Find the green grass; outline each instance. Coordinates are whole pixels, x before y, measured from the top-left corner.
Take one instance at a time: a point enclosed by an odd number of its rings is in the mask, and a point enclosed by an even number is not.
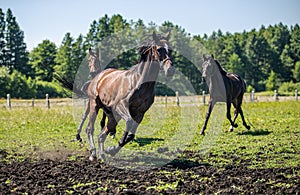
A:
[[[166,107],[156,103],[146,114],[137,131],[135,140],[124,147],[119,156],[132,154],[133,155],[140,154],[144,155],[145,161],[150,160],[148,154],[156,153],[160,158],[173,159],[184,150],[193,151],[196,155],[190,159],[191,163],[201,163],[206,162],[218,166],[235,163],[246,162],[252,168],[287,167],[293,167],[300,166],[300,102],[288,101],[290,102],[247,103],[243,105],[245,117],[251,124],[251,130],[247,131],[243,126],[239,116],[237,121],[240,126],[232,132],[228,132],[229,124],[225,117],[225,104],[220,104],[214,108],[205,137],[199,135],[205,116],[207,106],[194,106],[186,105],[181,107],[173,106]],[[70,141],[75,137],[77,125],[73,117],[73,106],[62,106],[49,109],[42,107],[18,107],[7,110],[4,106],[0,108],[0,150],[6,150],[9,155],[5,158],[0,160],[10,160],[14,159],[21,160],[28,157],[62,159],[67,158],[77,160],[76,156],[87,156],[89,147],[84,129],[82,135],[84,144]],[[117,144],[125,128],[125,124],[122,120],[117,129],[116,139],[107,138],[106,146]],[[99,128],[94,131],[96,136],[99,132]],[[99,126],[99,116],[95,127]],[[170,155],[173,151],[174,155]]]

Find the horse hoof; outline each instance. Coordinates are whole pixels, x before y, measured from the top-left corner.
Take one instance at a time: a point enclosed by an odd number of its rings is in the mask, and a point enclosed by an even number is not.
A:
[[[229,130],[229,132],[233,132],[234,129],[232,125]]]
[[[82,139],[79,134],[77,134],[75,139],[80,142],[82,142]]]
[[[201,130],[200,135],[203,135],[204,137],[205,134],[203,130],[202,132]]]
[[[238,126],[238,124],[233,124],[232,126],[235,128],[239,127]]]
[[[89,157],[90,162],[91,161],[95,161],[96,157],[92,155]]]
[[[115,156],[118,152],[120,149],[118,146],[109,146],[105,152],[108,154],[112,155],[110,156]]]
[[[247,125],[246,127],[248,131],[249,129],[250,131],[251,127]]]

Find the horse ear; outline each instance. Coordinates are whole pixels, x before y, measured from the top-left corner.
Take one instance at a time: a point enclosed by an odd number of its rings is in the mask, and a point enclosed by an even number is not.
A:
[[[171,31],[167,32],[165,36],[166,40],[169,40],[170,36],[170,32]]]
[[[212,53],[211,57],[214,59],[214,55]]]
[[[157,36],[154,30],[152,35],[153,39],[153,40],[157,42],[158,40]]]
[[[204,61],[208,60],[207,59],[206,55],[204,53],[203,56]]]
[[[92,49],[90,47],[89,49],[89,55],[93,54],[92,53]]]

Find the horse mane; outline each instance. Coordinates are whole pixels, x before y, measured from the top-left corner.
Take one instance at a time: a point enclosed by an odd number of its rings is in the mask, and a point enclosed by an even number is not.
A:
[[[152,51],[153,46],[155,46],[157,44],[155,40],[152,39],[152,34],[147,36],[146,37],[142,43],[138,46],[136,48],[137,52],[141,55],[141,57],[139,61],[139,62],[143,62],[147,60],[147,56],[149,55],[149,51],[152,56],[153,49]],[[161,41],[165,39],[162,35],[158,34],[156,35],[157,39],[157,40],[161,40]]]
[[[141,56],[139,60],[139,64],[141,62],[147,61],[147,58],[149,54],[149,52],[152,52],[152,48],[155,44],[155,43],[153,40],[151,41],[144,42],[136,48],[137,51],[140,56]]]
[[[227,71],[220,65],[219,61],[218,61],[214,59],[214,60],[216,63],[221,74],[223,75],[227,75]]]

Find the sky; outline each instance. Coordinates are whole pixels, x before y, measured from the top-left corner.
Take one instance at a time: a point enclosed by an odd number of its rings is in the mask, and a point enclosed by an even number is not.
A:
[[[286,25],[291,26],[300,23],[300,0],[212,0],[181,0],[177,1],[163,0],[151,0],[149,1],[135,0],[54,0],[0,0],[0,7],[5,13],[9,7],[15,16],[20,27],[24,31],[27,50],[31,50],[44,40],[47,39],[53,42],[59,47],[65,34],[69,31],[75,39],[81,34],[86,35],[93,20],[97,20],[106,14],[110,17],[114,14],[119,14],[128,21],[142,19],[146,25],[151,22],[160,25],[165,21],[169,21],[183,28],[192,35],[209,35],[214,31],[220,29],[223,33],[228,32],[233,33],[238,32],[249,31],[253,29],[259,29],[262,25],[266,26],[278,24],[280,22]]]

